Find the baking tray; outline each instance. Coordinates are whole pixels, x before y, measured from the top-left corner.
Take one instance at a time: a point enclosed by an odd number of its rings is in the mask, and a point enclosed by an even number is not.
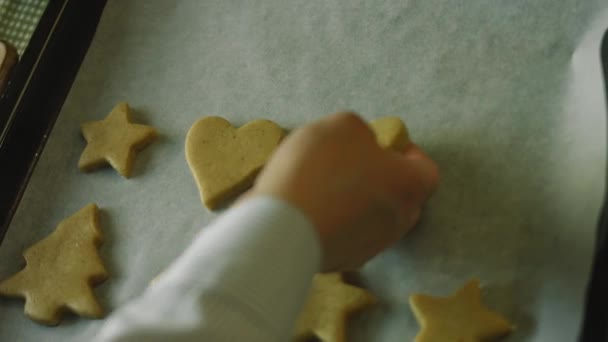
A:
[[[608,268],[608,208],[605,202],[604,203],[598,225],[597,240],[595,251],[592,273],[589,280],[586,303],[585,317],[582,328],[581,337],[581,341],[608,341],[608,301],[604,292],[608,285],[608,274],[606,271]],[[606,96],[606,103],[608,106],[608,29],[604,35],[601,50],[601,54],[604,82],[604,88]]]
[[[57,24],[52,31],[57,33],[54,36],[56,40],[49,39],[48,42],[56,42],[47,44],[46,50],[41,48],[42,53],[36,54],[32,52],[30,55],[25,54],[20,65],[26,65],[25,61],[32,60],[31,64],[34,65],[34,61],[38,61],[38,68],[30,68],[29,71],[18,71],[21,75],[29,74],[33,76],[21,76],[15,79],[23,79],[23,84],[28,86],[17,86],[13,84],[9,90],[8,99],[12,98],[15,105],[11,107],[13,125],[10,125],[9,133],[0,146],[0,165],[2,165],[2,192],[0,192],[2,209],[0,212],[3,224],[1,227],[6,230],[10,219],[18,208],[19,199],[24,192],[27,181],[32,174],[37,158],[38,158],[54,122],[60,110],[65,97],[95,29],[95,24],[105,3],[101,1],[89,3],[81,8],[73,1],[51,2],[47,10],[48,13],[54,8],[56,15],[55,19],[64,18],[65,24]],[[606,248],[606,242],[601,232],[597,240],[596,258],[594,263],[593,281],[589,284],[587,302],[588,302],[585,323],[585,332],[582,339],[584,341],[597,341],[600,336],[605,336],[606,311],[602,307],[604,302],[599,294],[599,288],[605,288],[601,272],[596,271],[602,267],[606,261],[605,248]],[[383,264],[391,263],[391,259],[402,257],[405,254],[407,258],[409,252],[414,257],[420,250],[415,243],[429,244],[427,236],[416,231],[412,239],[418,242],[407,241],[397,248],[374,261],[369,269],[364,270],[364,281],[366,278],[369,286],[381,292],[388,290],[379,284],[378,276],[383,273],[383,277],[393,278],[393,275],[386,275],[386,272],[382,269]],[[438,150],[438,146],[435,144],[437,140],[430,139],[422,139],[422,145],[430,150],[431,154],[438,157],[446,174],[443,187],[450,191],[455,189],[454,181],[464,182],[469,178],[458,172],[467,170],[475,172],[475,162],[459,161],[458,158],[446,157],[445,151]],[[161,5],[158,2],[147,5],[143,2],[134,1],[127,4],[112,3],[111,13],[119,19],[124,19],[127,15],[123,16],[116,14],[119,9],[126,12],[138,10],[144,18],[160,20],[161,14],[179,12],[179,6],[167,4]],[[114,309],[130,297],[137,294],[137,289],[142,289],[154,273],[163,268],[171,258],[164,256],[162,258],[152,256],[152,259],[158,261],[158,267],[142,272],[135,277],[137,280],[133,280],[136,284],[133,290],[127,291],[127,293],[112,293],[111,289],[102,289],[102,298],[110,299],[111,304],[109,308]],[[457,281],[450,280],[449,276],[438,273],[433,276],[427,271],[426,276],[432,278],[430,281],[422,282],[422,284],[407,283],[410,291],[427,289],[426,288],[445,293],[448,288],[453,288],[460,280]],[[492,287],[492,284],[500,283],[496,279],[510,279],[508,273],[502,274],[494,278],[489,290],[490,299],[508,312],[507,314],[514,314],[512,307],[504,303],[510,299],[510,296],[518,297],[511,293],[512,291],[525,291],[525,287],[519,287],[515,289],[502,289],[499,287]],[[440,212],[440,201],[467,201],[466,194],[465,197],[445,196],[445,190],[443,194],[438,194],[439,198],[432,202],[425,216],[420,231],[432,229],[433,226],[445,224],[445,219],[433,219],[433,213]],[[502,217],[492,217],[490,213],[494,208],[482,205],[474,210],[468,207],[461,206],[458,208],[466,210],[460,215],[474,215],[474,220],[464,220],[464,223],[479,223],[485,221],[500,227],[506,227],[500,221]],[[90,74],[92,63],[100,61],[100,56],[104,56],[100,49],[110,46],[113,39],[116,38],[117,30],[108,29],[108,25],[106,21],[105,30],[101,37],[105,42],[99,44],[93,52],[87,70]],[[538,328],[534,327],[534,317],[526,321],[525,314],[515,312],[516,322],[524,329],[527,335],[517,335],[511,341],[529,340],[532,332]],[[62,335],[73,329],[79,333],[73,336],[86,336],[86,331],[93,332],[100,322],[90,323],[90,327],[83,330],[75,328],[78,324],[68,324],[68,327],[61,326],[58,331],[40,330],[60,340]],[[212,112],[209,114],[222,114],[226,112],[238,112],[240,110],[242,114],[245,108],[239,106],[225,106],[228,110],[220,106],[212,106],[205,110],[201,109],[200,113],[191,114],[193,118]],[[105,99],[95,106],[95,113],[88,114],[88,118],[101,118],[110,109],[109,107],[112,101],[123,100],[117,98],[117,92],[113,92],[112,100]],[[189,53],[194,53],[197,49],[169,42],[168,45],[173,48],[180,47],[158,56],[160,58],[176,58],[181,52],[187,56]],[[291,128],[311,119],[310,117],[298,118],[297,116],[282,117],[275,113],[270,113],[270,117]],[[219,14],[221,11],[231,10],[239,13],[239,6],[235,6],[234,3],[228,2],[223,6],[213,1],[200,7],[206,7],[205,10]],[[144,104],[134,104],[139,113],[144,113],[143,119],[157,118],[154,120],[162,122],[156,115],[154,110]],[[35,34],[32,45],[38,40],[37,35],[43,36],[46,31],[48,35],[50,24],[45,31],[44,28],[44,23],[61,22],[49,19],[54,16],[47,16],[47,12]],[[13,239],[12,243],[19,244],[17,247],[11,247],[11,252],[5,252],[3,255],[11,255],[16,258],[17,253],[15,253],[12,250],[19,249],[36,240],[34,238],[29,239]],[[372,106],[366,107],[359,104],[359,108],[362,107],[369,112],[373,112],[366,117],[371,118],[386,114],[385,110],[403,108],[398,106],[389,106],[382,108],[382,110],[374,111]],[[433,134],[420,123],[422,118],[415,117],[405,119],[412,124],[413,127],[434,138]],[[268,108],[257,106],[258,111],[254,113],[248,113],[233,119],[237,125],[250,119],[260,117],[260,108]],[[45,223],[47,233],[61,217],[66,216],[65,213],[70,213],[66,208],[64,214],[47,215],[46,219],[53,223]],[[446,257],[453,257],[459,254],[467,259],[474,256],[481,256],[483,254],[465,253],[448,249],[454,245],[447,244],[448,250]],[[434,124],[437,130],[443,133],[446,132],[446,123],[429,116],[423,119]],[[272,65],[267,66],[265,77],[285,77],[281,68],[273,69]],[[76,106],[86,102],[81,101],[74,94],[71,103],[68,104],[68,109],[63,108],[67,116]],[[414,101],[414,105],[410,106],[410,110],[414,111],[426,108],[433,112],[434,106]],[[288,24],[272,16],[278,14],[262,5],[260,7],[263,12],[265,9],[270,15],[269,20],[275,20],[277,23]],[[466,267],[460,267],[459,271],[466,274],[484,273],[484,268],[468,270]],[[374,336],[373,333],[355,331],[360,332],[358,341],[373,340],[369,336]],[[365,317],[374,322],[382,318],[387,319],[383,316],[383,312],[374,312],[371,317]],[[76,93],[79,96],[87,95],[86,91],[80,90],[86,82],[82,80],[77,85]],[[27,225],[23,224],[26,214],[21,214],[17,223],[16,229],[24,229]],[[199,225],[209,220],[212,216],[201,215],[200,220],[194,220],[186,224],[194,224],[196,221]],[[424,41],[417,40],[415,35],[410,38],[415,46],[424,49]],[[35,201],[32,194],[30,198],[25,198],[26,208],[31,209]],[[535,96],[548,96],[533,85],[527,84],[527,90],[533,89],[538,91]],[[235,32],[231,31],[229,27],[222,28],[229,32],[218,31],[215,34],[227,34],[230,37],[234,37]],[[448,149],[449,154],[465,158],[462,151]],[[474,182],[471,184],[476,194],[480,193],[480,182]],[[444,61],[445,65],[444,72],[455,72],[450,68],[449,60]],[[112,172],[102,172],[100,177],[105,178],[116,176]],[[115,257],[110,261],[110,265],[117,269],[119,268],[116,259],[120,257]],[[163,33],[161,29],[154,29],[149,34],[162,36]],[[96,81],[99,78],[98,75],[86,76],[86,81]],[[451,239],[472,238],[471,237],[446,234]],[[132,19],[136,28],[139,25],[146,25],[142,23],[143,19],[138,20],[137,18]],[[510,194],[515,194],[504,187],[494,191]],[[111,207],[106,200],[106,206],[109,207],[110,214],[117,214],[117,209]],[[394,341],[393,335],[387,335],[378,340]],[[184,240],[188,240],[188,233],[192,233],[194,229],[186,229],[179,234],[184,233],[186,236]],[[19,311],[20,304],[10,306],[10,312]],[[488,174],[477,174],[476,177],[488,181]],[[406,263],[406,266],[415,269],[421,266],[415,263]],[[470,144],[464,147],[474,151],[480,147]],[[355,6],[348,6],[348,10],[356,14],[358,9]],[[457,134],[467,134],[466,128],[460,127]],[[180,133],[172,132],[176,136],[175,143],[179,145]],[[158,165],[154,161],[147,160],[146,162],[154,164],[156,172],[159,172]],[[139,208],[136,213],[143,216],[149,214]],[[513,199],[512,204],[524,205],[526,201],[523,202]],[[48,221],[42,219],[32,219],[35,224]],[[43,169],[46,172],[51,162],[43,163]],[[256,11],[259,10],[252,7],[248,7],[242,11]],[[122,44],[118,44],[117,48],[128,48],[123,40]],[[313,94],[322,101],[327,99],[320,94]],[[142,42],[141,45],[149,49],[150,42]],[[248,94],[241,94],[245,103],[248,101]],[[408,310],[402,305],[395,309],[396,311]],[[206,36],[209,40],[221,39],[221,37]],[[457,56],[463,52],[457,49],[452,56]],[[415,326],[415,323],[406,319],[405,321],[410,326]],[[501,144],[493,144],[493,148],[504,148]],[[540,217],[547,218],[548,213],[539,213]],[[398,15],[390,19],[398,22],[400,19]],[[127,275],[120,270],[118,276],[127,277]],[[519,137],[523,136],[513,132],[505,132]],[[501,166],[496,160],[492,160],[494,166]],[[383,15],[391,17],[391,11],[387,11]],[[433,285],[441,281],[449,285]],[[196,64],[194,66],[204,69],[205,65]],[[372,84],[379,85],[377,80],[370,80]],[[605,226],[605,221],[603,219],[600,224],[600,228]],[[555,224],[559,226],[559,222],[549,221],[548,224]],[[202,23],[192,23],[206,29]],[[396,299],[386,294],[384,299]],[[33,330],[43,329],[33,325],[31,328]],[[462,232],[465,234],[475,233],[472,230]],[[40,77],[30,71],[38,70]],[[439,264],[446,261],[441,259],[435,260]],[[127,63],[134,63],[128,59],[121,59]],[[482,237],[489,238],[492,244],[492,238],[487,234]],[[241,19],[252,19],[245,14]],[[564,246],[564,243],[555,242],[557,246]],[[324,109],[331,106],[319,106],[318,109]],[[603,55],[604,65],[606,65],[606,54]],[[373,55],[370,58],[381,58],[379,55]],[[386,57],[393,61],[397,56]],[[489,189],[490,196],[497,194]],[[229,44],[219,46],[229,49]],[[281,43],[289,45],[289,41],[281,41]],[[506,186],[498,180],[498,186]],[[116,226],[109,230],[114,230],[114,235],[116,235]],[[69,61],[71,55],[75,56],[73,61]],[[585,270],[578,272],[578,274],[586,274]],[[419,272],[421,277],[425,276],[425,272]],[[466,115],[461,115],[463,120],[467,120]],[[531,201],[528,204],[533,206],[537,204]],[[126,286],[125,282],[115,287]],[[348,97],[346,94],[336,91],[343,96]],[[557,257],[556,262],[558,265],[561,261]],[[164,106],[163,109],[169,111],[170,108]],[[446,162],[456,162],[448,166]],[[32,191],[34,194],[40,195],[40,192]],[[132,93],[132,90],[126,90],[125,93]],[[189,177],[186,171],[182,176]],[[325,112],[319,110],[318,116]],[[294,112],[301,113],[296,107]],[[163,131],[163,126],[160,124],[159,129]],[[395,330],[394,325],[391,325],[389,328]],[[417,70],[423,74],[426,70]],[[517,127],[525,131],[526,127]],[[548,129],[544,133],[550,133],[552,131]],[[71,152],[79,148],[68,149]],[[570,252],[564,249],[564,255]],[[534,264],[536,260],[530,260],[531,264]],[[128,25],[121,28],[128,30]],[[390,80],[390,75],[383,76]],[[146,170],[146,173],[153,172],[153,170]],[[453,216],[458,217],[458,213],[453,213]],[[66,133],[65,129],[60,131],[63,134]],[[58,14],[62,11],[65,17]],[[552,128],[563,128],[558,125]],[[525,145],[519,144],[518,147],[525,147]],[[510,201],[500,202],[503,205]],[[44,234],[33,234],[36,237]],[[415,18],[407,18],[416,22]],[[121,24],[120,20],[117,20],[117,25]],[[206,91],[214,91],[208,87]],[[165,186],[165,190],[169,189],[169,185]],[[533,234],[539,234],[533,230],[531,232]],[[0,309],[0,317],[2,317],[2,309]],[[452,122],[449,123],[455,126],[459,126]],[[441,12],[444,15],[448,15],[447,12]],[[159,22],[159,28],[164,26]],[[500,119],[496,125],[501,125]],[[414,130],[414,137],[416,138],[416,130]],[[508,268],[510,265],[500,265]],[[13,266],[12,269],[17,269],[18,266]],[[501,65],[494,65],[495,69]],[[450,137],[443,137],[448,141]],[[174,209],[180,207],[170,206]],[[502,209],[509,209],[509,207],[503,207]],[[161,242],[165,236],[160,237]],[[21,101],[16,101],[19,98],[23,99]],[[490,197],[493,200],[497,199],[495,197]],[[595,215],[590,220],[595,220]],[[63,9],[58,11],[57,9],[60,7]],[[304,12],[310,11],[304,8]],[[268,42],[271,45],[276,42]],[[607,50],[604,43],[604,51]],[[134,58],[142,58],[136,55]],[[342,104],[344,101],[336,101]],[[182,127],[182,131],[188,127]],[[192,192],[192,195],[196,195],[196,192]],[[555,197],[558,201],[560,196]],[[280,6],[281,10],[286,8]],[[552,80],[551,75],[547,77]],[[267,82],[268,78],[262,81]],[[48,85],[53,84],[54,86],[50,87]],[[181,95],[172,93],[175,96]],[[273,100],[269,99],[267,101],[272,102]],[[299,103],[295,100],[296,106]],[[488,127],[489,130],[492,130],[492,127]],[[406,291],[403,294],[405,299]],[[62,3],[62,7],[57,4]],[[525,21],[522,25],[527,25]],[[177,49],[180,53],[175,53]],[[26,96],[31,96],[29,100]],[[409,248],[413,253],[405,248]],[[119,218],[122,214],[118,213]],[[72,16],[66,14],[72,13]],[[450,90],[448,86],[445,89]],[[588,213],[593,211],[584,211]],[[538,128],[539,126],[531,125]],[[549,244],[554,243],[552,240]],[[25,82],[28,78],[29,82]],[[130,96],[127,100],[131,100]],[[284,110],[286,106],[282,106]],[[185,135],[185,131],[181,134]],[[53,177],[57,175],[49,175]],[[386,281],[389,285],[390,281]],[[109,243],[112,243],[112,238]],[[78,208],[71,208],[71,209],[78,209]],[[87,324],[87,323],[80,323],[80,324]],[[43,333],[38,331],[36,333]]]
[[[5,92],[0,95],[0,177],[0,244],[3,238],[33,169],[69,90],[93,35],[105,2],[97,0],[84,2],[68,0],[50,0],[27,47],[16,66]]]

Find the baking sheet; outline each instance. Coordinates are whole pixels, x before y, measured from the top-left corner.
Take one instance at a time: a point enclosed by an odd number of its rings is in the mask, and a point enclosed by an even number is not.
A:
[[[96,291],[107,308],[112,311],[140,293],[149,281],[186,247],[196,233],[216,215],[203,209],[184,157],[184,139],[190,124],[203,115],[223,115],[236,124],[267,117],[290,129],[340,109],[354,109],[369,119],[395,113],[407,122],[413,138],[441,164],[442,186],[425,210],[421,224],[411,235],[369,263],[362,271],[362,280],[384,303],[359,317],[351,325],[352,341],[410,341],[419,329],[406,302],[410,292],[449,293],[473,276],[483,280],[485,302],[514,321],[518,330],[506,341],[573,341],[578,333],[585,287],[591,260],[594,230],[603,194],[606,145],[605,121],[598,55],[600,30],[608,26],[608,5],[599,1],[553,0],[496,2],[483,0],[460,2],[434,0],[420,1],[237,1],[233,0],[181,1],[108,1],[97,33],[0,250],[0,279],[23,268],[22,250],[51,232],[58,222],[92,201],[102,208],[101,224],[106,238],[101,252],[112,277]],[[122,99],[133,105],[137,121],[157,127],[163,138],[140,153],[133,178],[126,181],[110,169],[82,175],[75,165],[85,145],[78,128],[82,121],[101,119]],[[0,341],[86,341],[104,322],[72,318],[55,328],[42,327],[24,318],[20,301],[0,299]]]

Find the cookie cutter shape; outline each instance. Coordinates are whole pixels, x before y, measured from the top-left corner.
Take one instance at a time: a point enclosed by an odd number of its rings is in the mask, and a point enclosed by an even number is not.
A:
[[[398,151],[404,151],[411,142],[410,141],[408,131],[404,123],[399,117],[393,116],[387,116],[371,121],[370,126],[375,134],[378,144],[383,148]]]
[[[25,250],[23,255],[26,261],[26,267],[6,280],[0,282],[0,295],[4,296],[25,298],[25,314],[34,321],[48,325],[56,325],[60,323],[63,313],[67,310],[84,317],[95,318],[103,317],[104,311],[96,299],[93,290],[94,286],[104,281],[109,276],[97,251],[102,242],[102,238],[98,223],[98,207],[94,204],[89,204],[71,216],[60,222],[55,231],[40,241]]]
[[[428,342],[487,341],[508,335],[513,330],[513,326],[501,315],[486,308],[481,301],[481,292],[478,280],[471,280],[450,297],[435,297],[423,294],[413,294],[409,299],[411,308],[421,327],[420,331],[415,340],[417,342]]]
[[[254,120],[237,129],[225,119],[220,117],[212,116],[200,119],[192,126],[187,135],[186,142],[186,158],[199,190],[201,200],[205,206],[211,209],[216,209],[251,186],[256,176],[285,136],[285,131],[275,123],[269,120]]]
[[[158,135],[156,130],[152,127],[146,125],[131,123],[131,112],[127,103],[122,102],[117,104],[106,118],[100,121],[85,122],[81,126],[82,133],[87,143],[78,163],[78,167],[85,172],[92,171],[108,164],[126,178],[130,177],[132,170],[136,152],[152,142]]]
[[[315,274],[309,298],[296,323],[295,334],[296,341],[308,341],[312,336],[324,342],[344,342],[346,338],[346,327],[348,319],[353,315],[375,304],[377,300],[371,293],[361,288],[344,283],[341,273]]]

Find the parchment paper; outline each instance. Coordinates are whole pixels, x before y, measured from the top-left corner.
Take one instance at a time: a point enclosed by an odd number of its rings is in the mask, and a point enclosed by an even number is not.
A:
[[[222,115],[238,125],[253,119],[268,118],[290,129],[340,109],[354,109],[370,120],[388,114],[401,116],[408,123],[413,139],[440,163],[442,186],[426,208],[420,226],[403,241],[368,264],[362,271],[362,280],[384,303],[354,320],[350,328],[351,341],[410,341],[419,329],[407,304],[408,295],[417,291],[440,295],[449,294],[473,276],[482,279],[485,303],[510,318],[518,328],[508,341],[573,341],[578,334],[584,291],[589,271],[596,222],[603,194],[605,157],[605,116],[598,56],[600,31],[608,25],[608,3],[589,0],[486,1],[406,0],[354,1],[350,0],[266,1],[209,0],[205,1],[109,1],[97,33],[0,250],[0,279],[23,268],[22,250],[48,234],[63,219],[92,201],[102,208],[102,228],[106,238],[101,253],[113,277],[96,290],[105,306],[112,311],[139,294],[153,277],[173,260],[215,215],[203,208],[184,157],[184,138],[192,122],[205,115]],[[164,136],[139,155],[133,179],[126,180],[110,169],[82,175],[75,165],[85,145],[79,131],[80,122],[101,119],[121,100],[127,100],[136,111],[136,120],[157,127]],[[55,329],[38,325],[23,317],[21,301],[0,299],[0,341],[87,341],[103,322],[71,318]]]

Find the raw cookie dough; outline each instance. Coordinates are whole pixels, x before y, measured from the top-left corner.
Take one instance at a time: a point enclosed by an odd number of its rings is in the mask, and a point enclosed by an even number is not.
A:
[[[250,122],[239,128],[234,127],[226,119],[219,117],[206,117],[196,122],[189,131],[186,140],[186,158],[197,184],[202,202],[210,209],[217,208],[252,185],[256,176],[285,135],[284,130],[272,121],[266,120],[257,120]]]
[[[144,125],[131,123],[130,116],[130,109],[127,103],[122,102],[117,104],[108,116],[103,120],[83,123],[81,126],[82,133],[87,142],[87,146],[83,152],[78,163],[79,168],[84,171],[91,171],[107,164],[109,164],[124,177],[128,178],[131,173],[136,151],[144,147],[155,139],[157,135],[157,131],[152,127]]]
[[[364,309],[376,303],[375,297],[366,290],[344,283],[340,273],[330,273],[328,274],[319,274],[315,275],[311,291],[307,302],[296,323],[295,336],[295,341],[308,341],[311,337],[315,337],[324,342],[342,342],[347,340],[345,334],[347,321],[351,315]]]
[[[393,116],[389,116],[377,119],[370,122],[370,125],[376,136],[378,144],[383,148],[398,151],[403,151],[410,143],[408,132],[406,126],[399,117]]]
[[[11,297],[25,297],[25,314],[34,321],[49,325],[56,325],[60,323],[63,311],[68,310],[82,316],[93,318],[100,318],[105,314],[94,295],[92,287],[106,279],[108,275],[97,251],[102,239],[98,224],[98,209],[95,204],[89,204],[71,216],[59,223],[55,231],[42,240],[25,250],[24,255],[26,262],[25,268],[6,280],[0,282],[0,295]]]
[[[513,328],[510,322],[500,315],[487,309],[481,302],[481,293],[478,280],[471,280],[450,297],[434,297],[422,294],[413,294],[409,299],[412,310],[421,327],[420,331],[415,340],[417,342],[480,342],[498,338],[509,334]]]

